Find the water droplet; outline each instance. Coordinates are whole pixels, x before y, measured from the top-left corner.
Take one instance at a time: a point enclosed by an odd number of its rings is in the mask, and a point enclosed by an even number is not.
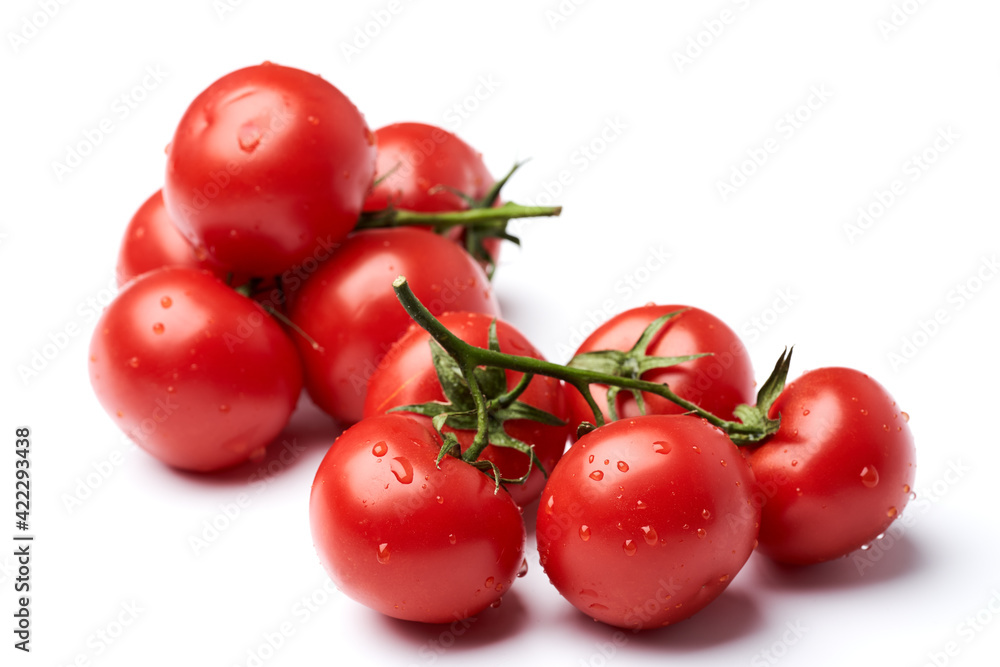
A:
[[[610,460],[609,459],[605,459],[604,461],[604,465],[608,465],[610,464]]]
[[[124,415],[122,411],[120,410],[116,412],[117,417],[122,418]]]
[[[528,563],[526,559],[523,559],[520,567],[517,573],[517,578],[523,578],[528,572]]]
[[[854,402],[858,402],[858,398],[856,397],[851,397],[851,401]]]
[[[490,604],[491,609],[492,608],[499,608],[502,604],[502,597],[498,598]]]
[[[230,407],[226,404],[221,404],[218,408],[220,412],[224,413],[228,413],[230,411]]]
[[[627,556],[634,556],[637,550],[637,546],[635,542],[631,539],[627,539],[623,545],[623,550]]]
[[[807,416],[810,414],[810,410],[806,409],[804,409],[802,413],[803,416]]]
[[[641,500],[637,500],[636,504],[636,508],[639,509],[646,509],[647,507],[646,503],[645,502]]]
[[[386,441],[378,441],[372,448],[372,454],[377,457],[381,457],[386,455],[388,451],[388,447]]]
[[[593,609],[597,611],[605,611],[609,609],[609,607],[603,604],[595,602],[589,605],[589,608]]]
[[[658,540],[658,536],[655,530],[650,526],[642,526],[641,529],[644,539],[646,543],[652,546],[656,544]]]
[[[911,490],[911,489],[910,485],[906,484],[903,485],[903,490],[904,494],[909,494]]]
[[[868,414],[868,410],[863,408],[859,410],[861,411],[860,412],[863,416],[867,416]]]
[[[723,575],[719,577],[719,582],[725,583],[724,582],[728,581],[729,577],[729,575]]]
[[[701,453],[700,447],[699,447],[695,445],[691,447],[695,452],[696,453]]]
[[[874,466],[865,466],[860,473],[862,483],[869,488],[874,488],[879,483],[879,476],[877,471]]]
[[[384,564],[388,564],[390,557],[390,552],[389,547],[387,543],[382,543],[378,545],[377,554],[377,559],[379,563]]]
[[[484,586],[487,588],[489,588],[493,587],[495,579],[491,576],[486,579]]]
[[[604,476],[603,472],[599,470],[594,470],[589,476],[592,480],[598,481],[602,480]]]
[[[628,471],[629,467],[627,463],[623,461],[618,461],[617,466],[618,469],[623,473]]]
[[[254,151],[260,143],[262,138],[262,134],[259,128],[250,121],[239,128],[238,135],[238,144],[241,150],[249,153]]]
[[[910,418],[909,414],[906,412],[902,412],[900,413],[903,418],[905,422],[908,422]]]
[[[176,392],[176,388],[172,385],[168,385],[166,388],[166,392],[169,393],[174,393]]]
[[[707,531],[706,531],[702,528],[698,528],[696,532],[696,533],[699,538],[705,538],[707,535]]]
[[[801,488],[800,487],[796,487],[795,491],[798,496],[802,496],[803,494],[803,492]]]
[[[723,459],[724,460],[720,460],[720,463],[722,467],[726,467],[727,466],[727,462]]]
[[[457,539],[456,535],[452,533],[448,535],[449,542],[453,545],[457,544]]]
[[[658,441],[653,443],[653,449],[655,453],[662,454],[669,454],[671,450],[670,444],[664,441]]]
[[[887,511],[887,516],[890,518],[894,518],[897,514],[897,509],[894,507],[890,507]]]
[[[588,458],[588,463],[593,463],[595,459],[594,455],[592,453]]]
[[[549,496],[545,504],[545,510],[546,514],[552,514],[553,512],[554,500],[554,496]]]
[[[444,500],[445,499],[441,496],[439,495],[435,497],[438,504],[443,504]]]
[[[172,299],[168,296],[163,296],[160,301],[161,307],[165,309],[171,307],[172,303]]]
[[[310,115],[307,118],[307,120],[310,124],[315,126],[319,124],[319,120],[316,116]]]
[[[793,468],[794,467],[798,465],[798,461],[794,459],[790,462],[790,464]]]
[[[862,551],[865,551],[869,549],[870,547],[870,545],[869,544],[865,544],[860,547]]]
[[[589,526],[584,524],[579,527],[579,535],[582,541],[588,541],[591,537],[591,530]]]
[[[597,597],[598,595],[597,591],[590,589],[581,589],[578,595],[592,597]]]
[[[138,357],[133,357],[128,361],[129,365],[133,368],[137,368],[139,365],[139,361]]]
[[[413,469],[412,465],[408,459],[404,457],[395,457],[390,464],[390,468],[397,480],[401,483],[408,484],[413,481]]]
[[[156,322],[152,327],[152,331],[156,334],[161,334],[165,332],[165,327],[163,323]]]
[[[882,427],[885,432],[889,432],[890,428],[889,428],[888,424],[883,424]]]
[[[705,520],[706,518],[706,520],[711,518],[711,512],[707,509],[703,509],[701,513],[701,514]]]

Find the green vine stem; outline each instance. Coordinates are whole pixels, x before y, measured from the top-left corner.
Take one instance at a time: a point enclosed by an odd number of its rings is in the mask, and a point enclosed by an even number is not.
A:
[[[458,226],[481,229],[503,229],[508,220],[518,218],[545,217],[560,216],[562,206],[527,206],[509,202],[498,207],[484,208],[474,208],[466,210],[428,213],[390,207],[383,210],[363,213],[355,229],[369,229],[406,226],[429,226],[439,232]]]
[[[587,401],[594,415],[597,427],[604,424],[603,414],[589,391],[589,384],[600,384],[651,393],[667,399],[724,430],[737,444],[761,441],[773,432],[762,425],[750,425],[723,419],[678,396],[666,385],[588,370],[573,368],[533,358],[517,356],[476,347],[466,343],[453,334],[428,311],[410,289],[404,276],[400,276],[393,283],[393,288],[400,303],[414,321],[431,335],[456,361],[468,378],[475,398],[478,392],[477,410],[486,411],[479,388],[473,387],[472,370],[479,366],[497,367],[528,374],[547,376],[562,380],[577,389]],[[463,456],[466,461],[475,461],[487,444],[484,434],[477,438]]]

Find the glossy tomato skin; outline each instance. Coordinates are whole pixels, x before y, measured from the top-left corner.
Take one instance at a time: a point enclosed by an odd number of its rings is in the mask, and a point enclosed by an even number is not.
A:
[[[536,529],[540,561],[551,582],[568,601],[594,619],[616,626],[635,630],[659,627],[685,619],[706,606],[725,589],[752,553],[758,529],[759,505],[752,503],[753,477],[748,465],[726,434],[697,417],[678,415],[650,415],[620,420],[590,432],[573,445],[556,466],[541,496]]]
[[[364,417],[385,413],[394,407],[446,400],[432,362],[427,332],[414,325],[392,348],[369,382],[364,409]],[[519,399],[566,422],[566,426],[551,426],[528,420],[510,420],[504,425],[509,435],[535,447],[535,452],[547,472],[551,471],[564,451],[569,434],[566,388],[555,378],[535,376]],[[441,315],[440,322],[459,338],[476,347],[487,348],[489,327],[494,318],[483,314],[455,312]],[[494,447],[490,445],[480,457],[494,462],[505,478],[516,479],[528,472],[530,461],[525,454],[509,448]],[[497,320],[497,336],[501,352],[539,359],[544,358],[520,332],[505,322]],[[506,489],[520,506],[525,506],[539,497],[545,482],[545,474],[535,466],[525,484],[509,484]],[[472,441],[475,434],[471,431],[460,431],[456,433],[464,450]],[[523,374],[507,370],[506,375],[507,388],[512,389],[520,380]],[[430,428],[430,418],[410,413],[403,413],[424,422]]]
[[[149,271],[167,266],[181,266],[209,271],[218,278],[225,280],[230,269],[215,261],[203,250],[199,251],[177,230],[166,211],[163,201],[162,190],[158,190],[142,204],[130,221],[123,237],[117,261],[116,274],[119,287],[136,277]]]
[[[902,511],[910,498],[915,475],[915,447],[907,416],[884,388],[869,376],[849,368],[833,367],[810,371],[785,387],[768,412],[773,419],[780,414],[781,424],[777,434],[749,454],[763,502],[759,550],[776,561],[792,564],[810,564],[844,556],[877,538]]]
[[[647,348],[647,355],[667,357],[703,353],[713,354],[664,369],[654,369],[643,374],[642,379],[650,382],[667,383],[675,393],[724,419],[733,419],[734,408],[742,403],[752,404],[754,400],[754,377],[751,359],[739,336],[720,319],[701,309],[679,305],[648,305],[623,312],[602,325],[581,344],[576,354],[609,349],[628,351],[633,347],[649,324],[665,314],[680,310],[684,311],[669,320]],[[684,409],[666,399],[643,392],[647,414],[682,414]],[[630,392],[622,391],[618,394],[616,406],[620,418],[639,416],[639,408]],[[593,413],[579,392],[571,392],[573,414],[577,424],[583,421],[594,421]],[[604,385],[591,385],[591,392],[608,420],[606,390]]]
[[[143,448],[168,465],[187,470],[207,472],[225,468],[262,455],[267,444],[283,429],[296,405],[303,381],[296,349],[282,329],[256,303],[236,293],[209,273],[182,267],[167,267],[147,273],[129,283],[98,319],[90,348],[90,379],[99,401],[117,425]]]
[[[432,125],[412,122],[404,122],[386,126],[375,130],[377,143],[376,180],[383,179],[370,192],[364,204],[364,211],[377,211],[392,206],[397,208],[430,213],[469,209],[468,203],[452,191],[459,191],[478,201],[485,197],[495,182],[484,162],[481,154],[453,133]],[[487,239],[485,243],[486,249],[495,262],[499,255],[500,239]],[[464,246],[464,233],[459,226],[448,231],[446,236]]]
[[[457,458],[445,457],[438,468],[434,463],[441,443],[437,435],[422,424],[401,415],[383,415],[361,421],[340,436],[323,459],[313,483],[310,500],[310,520],[313,539],[323,565],[337,587],[353,599],[390,617],[429,623],[445,623],[474,616],[499,599],[510,588],[524,560],[525,528],[518,508],[506,492],[495,493],[495,484],[485,474]]]
[[[267,63],[231,72],[213,83],[194,100],[182,118],[169,147],[164,194],[167,211],[187,240],[234,270],[256,276],[274,276],[323,253],[353,229],[374,176],[375,141],[361,114],[344,94],[318,76],[297,69]]]
[[[468,254],[442,237],[418,228],[368,230],[352,234],[315,273],[306,280],[291,303],[290,318],[322,347],[318,351],[302,336],[295,338],[303,361],[307,389],[314,402],[322,409],[343,423],[361,420],[368,381],[391,347],[409,328],[411,320],[396,298],[391,282],[401,275],[406,276],[413,292],[436,317],[451,310],[480,312],[499,317],[499,307],[485,273]]]

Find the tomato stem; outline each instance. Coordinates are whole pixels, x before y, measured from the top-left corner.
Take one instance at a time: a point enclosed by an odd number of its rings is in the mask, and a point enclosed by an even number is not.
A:
[[[382,210],[363,213],[355,229],[387,228],[405,226],[429,226],[440,232],[456,226],[480,229],[503,229],[508,220],[516,218],[549,217],[561,215],[562,206],[527,206],[508,202],[498,207],[486,208],[474,208],[466,210],[429,213],[391,207]]]
[[[487,366],[560,379],[577,389],[593,410],[597,426],[604,424],[603,416],[589,390],[589,384],[601,384],[651,393],[667,399],[725,431],[731,438],[744,442],[754,442],[764,438],[770,433],[761,427],[723,419],[674,393],[667,384],[661,384],[579,368],[573,368],[534,358],[518,356],[473,346],[463,341],[452,333],[425,308],[409,287],[405,277],[400,276],[393,283],[393,288],[401,304],[413,320],[426,331],[455,359],[466,375],[481,417],[480,422],[485,426],[485,403],[472,376],[472,371],[479,366]],[[477,432],[477,439],[486,440],[487,434]],[[472,446],[463,458],[470,460]]]

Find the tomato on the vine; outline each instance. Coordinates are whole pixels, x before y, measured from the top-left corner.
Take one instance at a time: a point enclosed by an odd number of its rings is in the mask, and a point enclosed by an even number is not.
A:
[[[432,623],[445,623],[473,616],[499,601],[512,584],[524,564],[525,528],[518,508],[506,492],[496,489],[493,479],[464,461],[448,456],[436,463],[441,441],[437,434],[415,420],[396,414],[366,418],[343,433],[326,454],[315,477],[310,498],[310,521],[313,539],[323,565],[337,587],[353,599],[390,617]]]
[[[834,367],[809,371],[785,387],[769,409],[769,418],[781,417],[779,432],[747,454],[763,500],[759,551],[777,561],[792,564],[810,564],[844,556],[870,542],[887,529],[908,503],[915,476],[915,448],[907,416],[882,386],[867,375],[853,369]]]
[[[680,397],[694,403],[722,419],[732,419],[734,410],[738,405],[753,402],[754,377],[751,359],[739,336],[716,316],[698,308],[676,305],[648,305],[621,312],[599,327],[580,345],[576,355],[605,350],[630,351],[650,324],[667,314],[676,312],[650,341],[646,349],[636,351],[649,357],[673,357],[701,354],[709,355],[664,368],[654,368],[641,374],[641,380],[657,383],[665,383]],[[682,414],[687,410],[665,398],[642,392],[646,414]],[[633,393],[623,390],[616,395],[615,404],[619,418],[632,417],[642,414]],[[570,392],[575,422],[594,421],[593,412],[579,392]],[[590,390],[606,420],[610,418],[607,399],[608,389],[605,385],[592,384]]]
[[[117,261],[116,276],[119,287],[138,276],[152,270],[168,266],[183,266],[191,268],[208,270],[221,279],[226,279],[231,269],[215,261],[203,250],[199,251],[177,230],[166,211],[163,201],[162,190],[158,190],[144,202],[131,219],[122,238]]]
[[[427,231],[411,228],[365,230],[352,234],[304,283],[291,303],[289,318],[318,344],[318,348],[302,336],[294,337],[303,359],[307,389],[314,402],[322,409],[344,423],[361,420],[368,381],[394,342],[404,334],[410,325],[410,319],[393,292],[392,281],[402,273],[408,277],[414,291],[435,316],[447,311],[474,311],[499,316],[499,306],[483,270],[468,253],[446,239]]]
[[[296,349],[281,327],[258,304],[234,291],[208,272],[182,267],[167,267],[146,273],[128,284],[98,319],[90,348],[90,379],[99,401],[120,428],[149,453],[173,467],[198,471],[213,471],[263,456],[265,447],[287,424],[301,391],[302,374]]]
[[[568,601],[589,616],[609,624],[637,630],[658,627],[680,621],[699,611],[724,591],[752,553],[758,532],[759,507],[751,501],[753,477],[746,460],[721,430],[696,417],[681,415],[649,415],[619,420],[588,433],[570,448],[551,474],[540,501],[536,530],[541,563],[551,582]]]
[[[432,359],[429,334],[415,325],[395,344],[369,382],[364,408],[365,417],[386,413],[390,409],[403,406],[445,401],[446,397]],[[560,426],[547,424],[523,418],[508,419],[502,426],[506,434],[534,448],[534,452],[545,471],[551,471],[564,451],[569,433],[568,412],[565,388],[558,379],[536,375],[517,400],[554,416],[565,423]],[[438,320],[455,335],[470,345],[487,349],[490,325],[494,317],[477,313],[452,312],[443,314]],[[504,478],[517,479],[529,472],[529,456],[515,449],[490,444],[479,458],[494,462]],[[496,331],[500,351],[538,359],[544,358],[520,332],[505,322],[496,320]],[[509,484],[507,489],[518,504],[524,506],[538,498],[545,483],[545,472],[534,466],[524,484]],[[463,450],[467,449],[475,434],[474,430],[456,430],[446,426],[445,431],[455,432]],[[506,370],[504,391],[513,390],[524,374]],[[401,413],[423,421],[430,427],[430,418],[408,412]]]
[[[494,184],[494,180],[484,162],[481,154],[456,135],[439,127],[421,123],[406,122],[389,125],[375,130],[377,145],[376,172],[376,185],[365,200],[364,210],[370,212],[392,207],[428,213],[465,210],[470,207],[470,202],[455,193],[459,193],[477,202],[487,196]],[[499,255],[500,238],[492,237],[484,240],[484,246],[494,263]],[[446,235],[464,247],[466,229],[454,226]]]
[[[355,226],[375,172],[375,139],[358,110],[343,93],[317,75],[292,68],[266,63],[231,72],[214,82],[193,101],[179,123],[168,152],[164,198],[170,217],[188,240],[234,271],[262,277],[278,275],[321,252],[347,235]]]

